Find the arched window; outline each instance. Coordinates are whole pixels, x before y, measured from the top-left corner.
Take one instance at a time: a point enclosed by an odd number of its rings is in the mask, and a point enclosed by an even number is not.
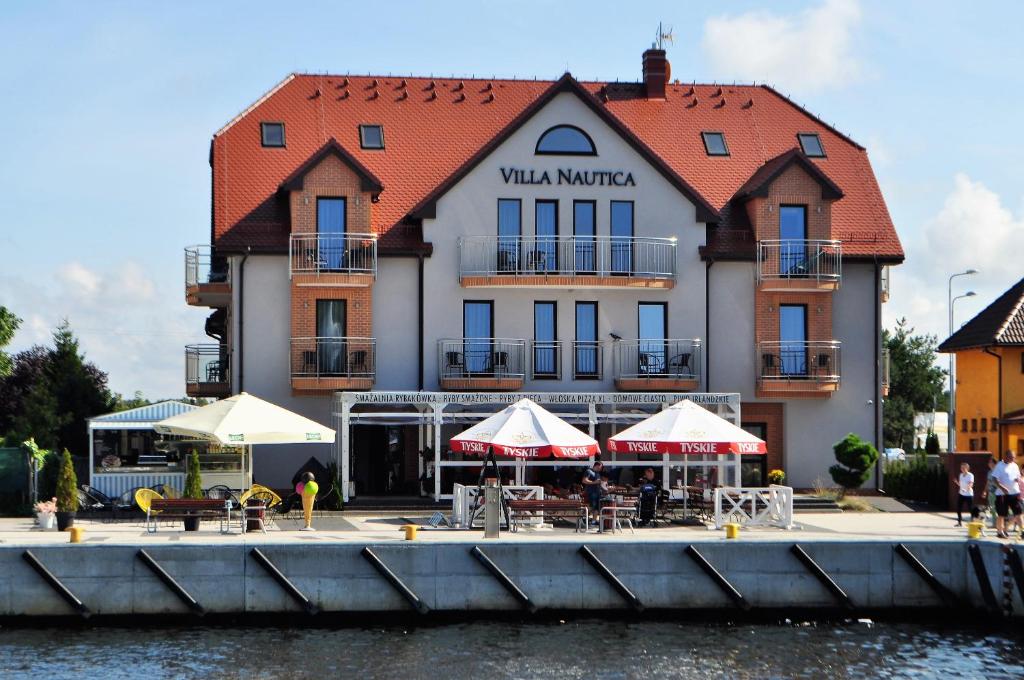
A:
[[[542,134],[537,143],[535,153],[539,155],[549,154],[554,155],[597,155],[596,149],[592,140],[582,129],[571,125],[560,125],[550,128]]]

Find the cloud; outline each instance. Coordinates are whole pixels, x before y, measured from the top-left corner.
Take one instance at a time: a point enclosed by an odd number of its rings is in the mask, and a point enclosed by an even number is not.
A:
[[[775,83],[788,89],[809,92],[845,84],[859,77],[862,66],[851,50],[852,39],[861,19],[861,10],[857,0],[825,0],[821,5],[790,15],[780,15],[763,9],[736,15],[724,15],[706,19],[701,46],[717,78]]]
[[[919,332],[933,333],[943,340],[948,334],[948,276],[970,269],[977,269],[979,274],[955,279],[953,286],[954,296],[973,289],[977,296],[957,302],[955,323],[957,327],[971,318],[1024,275],[1019,259],[1020,246],[1024,241],[1024,215],[1015,215],[1007,208],[999,195],[962,172],[953,177],[953,185],[936,214],[927,220],[915,238],[906,240],[907,259],[904,265],[892,268],[892,302],[885,306],[885,325],[891,328],[897,319],[905,316]]]

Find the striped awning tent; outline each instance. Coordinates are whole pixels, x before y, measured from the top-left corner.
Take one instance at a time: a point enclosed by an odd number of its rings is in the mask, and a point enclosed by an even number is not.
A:
[[[89,429],[151,429],[154,423],[170,417],[194,411],[200,407],[174,400],[167,400],[132,409],[101,415],[88,419]]]

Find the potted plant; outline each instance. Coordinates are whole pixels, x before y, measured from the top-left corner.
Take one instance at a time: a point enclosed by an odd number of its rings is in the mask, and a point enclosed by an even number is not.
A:
[[[77,479],[74,469],[70,452],[65,448],[62,457],[56,487],[56,516],[58,530],[63,531],[73,526],[75,516],[78,508]]]
[[[199,458],[197,451],[193,448],[187,462],[187,469],[185,482],[185,486],[182,497],[189,499],[202,499],[204,496],[202,488]],[[197,531],[199,527],[199,517],[187,517],[184,521],[184,527],[186,531]]]
[[[41,529],[48,530],[54,527],[56,508],[56,499],[55,497],[48,501],[40,501],[35,504],[34,509],[37,514],[37,522]]]
[[[768,474],[768,480],[770,485],[782,485],[785,481],[785,472],[780,469],[772,469]]]

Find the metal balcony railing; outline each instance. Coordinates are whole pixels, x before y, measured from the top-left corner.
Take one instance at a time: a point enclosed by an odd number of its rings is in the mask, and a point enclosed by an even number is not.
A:
[[[214,283],[230,283],[230,268],[226,259],[214,256],[210,245],[196,245],[184,248],[185,258],[185,285],[187,290],[201,284]]]
[[[490,338],[447,338],[438,341],[438,357],[439,375],[441,379],[492,378],[526,378],[526,339]]]
[[[841,242],[837,240],[762,240],[758,242],[757,257],[757,277],[759,283],[785,280],[793,283],[838,284],[841,279]]]
[[[377,263],[377,244],[375,234],[291,234],[289,248],[290,275],[301,274],[367,274],[376,277]]]
[[[701,341],[697,339],[666,339],[662,340],[640,339],[618,340],[613,343],[615,375],[616,379],[652,379],[699,380],[701,373]]]
[[[290,340],[290,370],[292,378],[304,378],[373,379],[375,375],[375,339],[356,337],[297,337]]]
[[[185,346],[185,376],[187,385],[212,384],[228,384],[230,379],[228,346],[224,344],[196,344]]]
[[[841,375],[841,343],[837,341],[767,341],[758,343],[757,350],[758,354],[759,380],[764,381],[783,380],[796,381],[803,380],[824,383],[839,383]]]
[[[604,363],[603,346],[600,341],[583,341],[575,340],[573,344],[573,379],[603,379],[603,367]]]
[[[558,341],[533,341],[531,353],[531,377],[535,380],[560,380],[562,375],[562,343]]]
[[[674,279],[676,275],[676,255],[677,241],[673,238],[592,236],[513,237],[495,236],[464,236],[459,239],[460,263],[460,278],[479,276],[594,276],[605,277],[616,276],[651,279]]]

